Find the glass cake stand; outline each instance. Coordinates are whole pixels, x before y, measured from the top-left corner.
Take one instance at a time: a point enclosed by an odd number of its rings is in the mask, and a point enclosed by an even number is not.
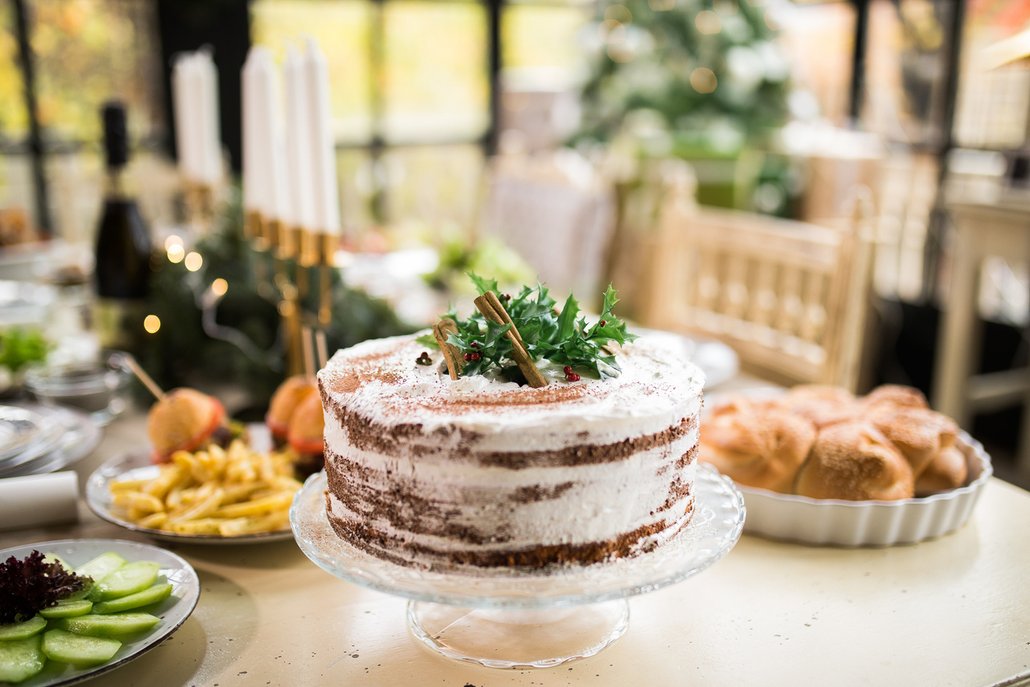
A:
[[[672,541],[646,554],[576,568],[566,567],[532,573],[505,569],[476,569],[472,571],[437,571],[397,565],[371,556],[339,538],[329,524],[325,510],[326,473],[312,475],[294,499],[289,519],[301,550],[322,569],[349,582],[408,599],[407,614],[409,629],[424,645],[446,657],[496,668],[550,667],[598,653],[621,636],[629,626],[628,597],[660,589],[701,572],[721,558],[738,542],[745,516],[742,495],[732,482],[707,465],[699,465],[696,472],[694,514],[688,526]]]

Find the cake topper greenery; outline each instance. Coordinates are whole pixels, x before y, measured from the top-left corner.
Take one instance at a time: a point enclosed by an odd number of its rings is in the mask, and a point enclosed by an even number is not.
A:
[[[571,293],[560,310],[546,287],[540,284],[533,288],[524,285],[515,297],[502,293],[496,280],[468,274],[480,295],[475,300],[478,311],[462,320],[452,308],[433,329],[433,334],[420,337],[419,342],[443,351],[451,377],[495,372],[505,378],[538,388],[548,383],[536,366],[536,361],[544,360],[561,368],[567,381],[578,381],[582,375],[600,379],[618,376],[621,372],[612,349],[612,344],[622,345],[637,338],[627,331],[626,324],[614,314],[613,309],[619,299],[610,284],[603,295],[601,310],[597,320],[591,323],[581,314],[578,301]],[[424,365],[428,358],[423,355],[416,361]]]

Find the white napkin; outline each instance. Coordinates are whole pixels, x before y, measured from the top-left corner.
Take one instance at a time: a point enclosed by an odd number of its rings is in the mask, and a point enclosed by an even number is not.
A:
[[[76,522],[78,518],[78,482],[76,474],[72,470],[47,474],[5,478],[0,479],[0,530],[9,530],[35,527],[52,524]]]

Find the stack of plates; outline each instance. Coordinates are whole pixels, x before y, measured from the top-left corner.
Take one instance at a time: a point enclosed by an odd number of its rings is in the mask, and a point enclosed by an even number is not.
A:
[[[46,473],[61,469],[88,455],[98,444],[101,434],[99,427],[91,421],[88,415],[71,409],[40,406],[0,406],[0,478]]]

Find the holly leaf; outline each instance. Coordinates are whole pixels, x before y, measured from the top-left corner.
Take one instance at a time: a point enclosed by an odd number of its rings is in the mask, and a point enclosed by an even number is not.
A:
[[[545,359],[558,365],[572,367],[576,373],[602,379],[617,376],[620,372],[615,357],[607,347],[612,343],[622,344],[636,338],[627,332],[625,323],[615,315],[613,309],[618,300],[615,290],[610,285],[604,293],[601,314],[597,322],[591,323],[581,316],[578,301],[570,294],[559,313],[547,288],[539,283],[535,287],[523,286],[513,298],[499,294],[496,281],[469,274],[480,294],[492,291],[497,294],[524,343],[526,351],[534,361]],[[448,340],[466,357],[462,375],[481,374],[494,371],[503,378],[524,382],[515,366],[511,342],[505,334],[510,326],[496,324],[486,319],[477,311],[465,319],[459,319],[452,310],[447,316],[455,320],[458,330]]]
[[[579,305],[574,296],[570,294],[565,302],[558,320],[558,330],[557,335],[560,340],[565,340],[572,336],[575,330],[576,322],[576,317],[579,312]]]
[[[500,291],[497,280],[493,279],[484,279],[473,273],[469,272],[468,275],[480,295],[483,295],[489,291],[499,295]]]

